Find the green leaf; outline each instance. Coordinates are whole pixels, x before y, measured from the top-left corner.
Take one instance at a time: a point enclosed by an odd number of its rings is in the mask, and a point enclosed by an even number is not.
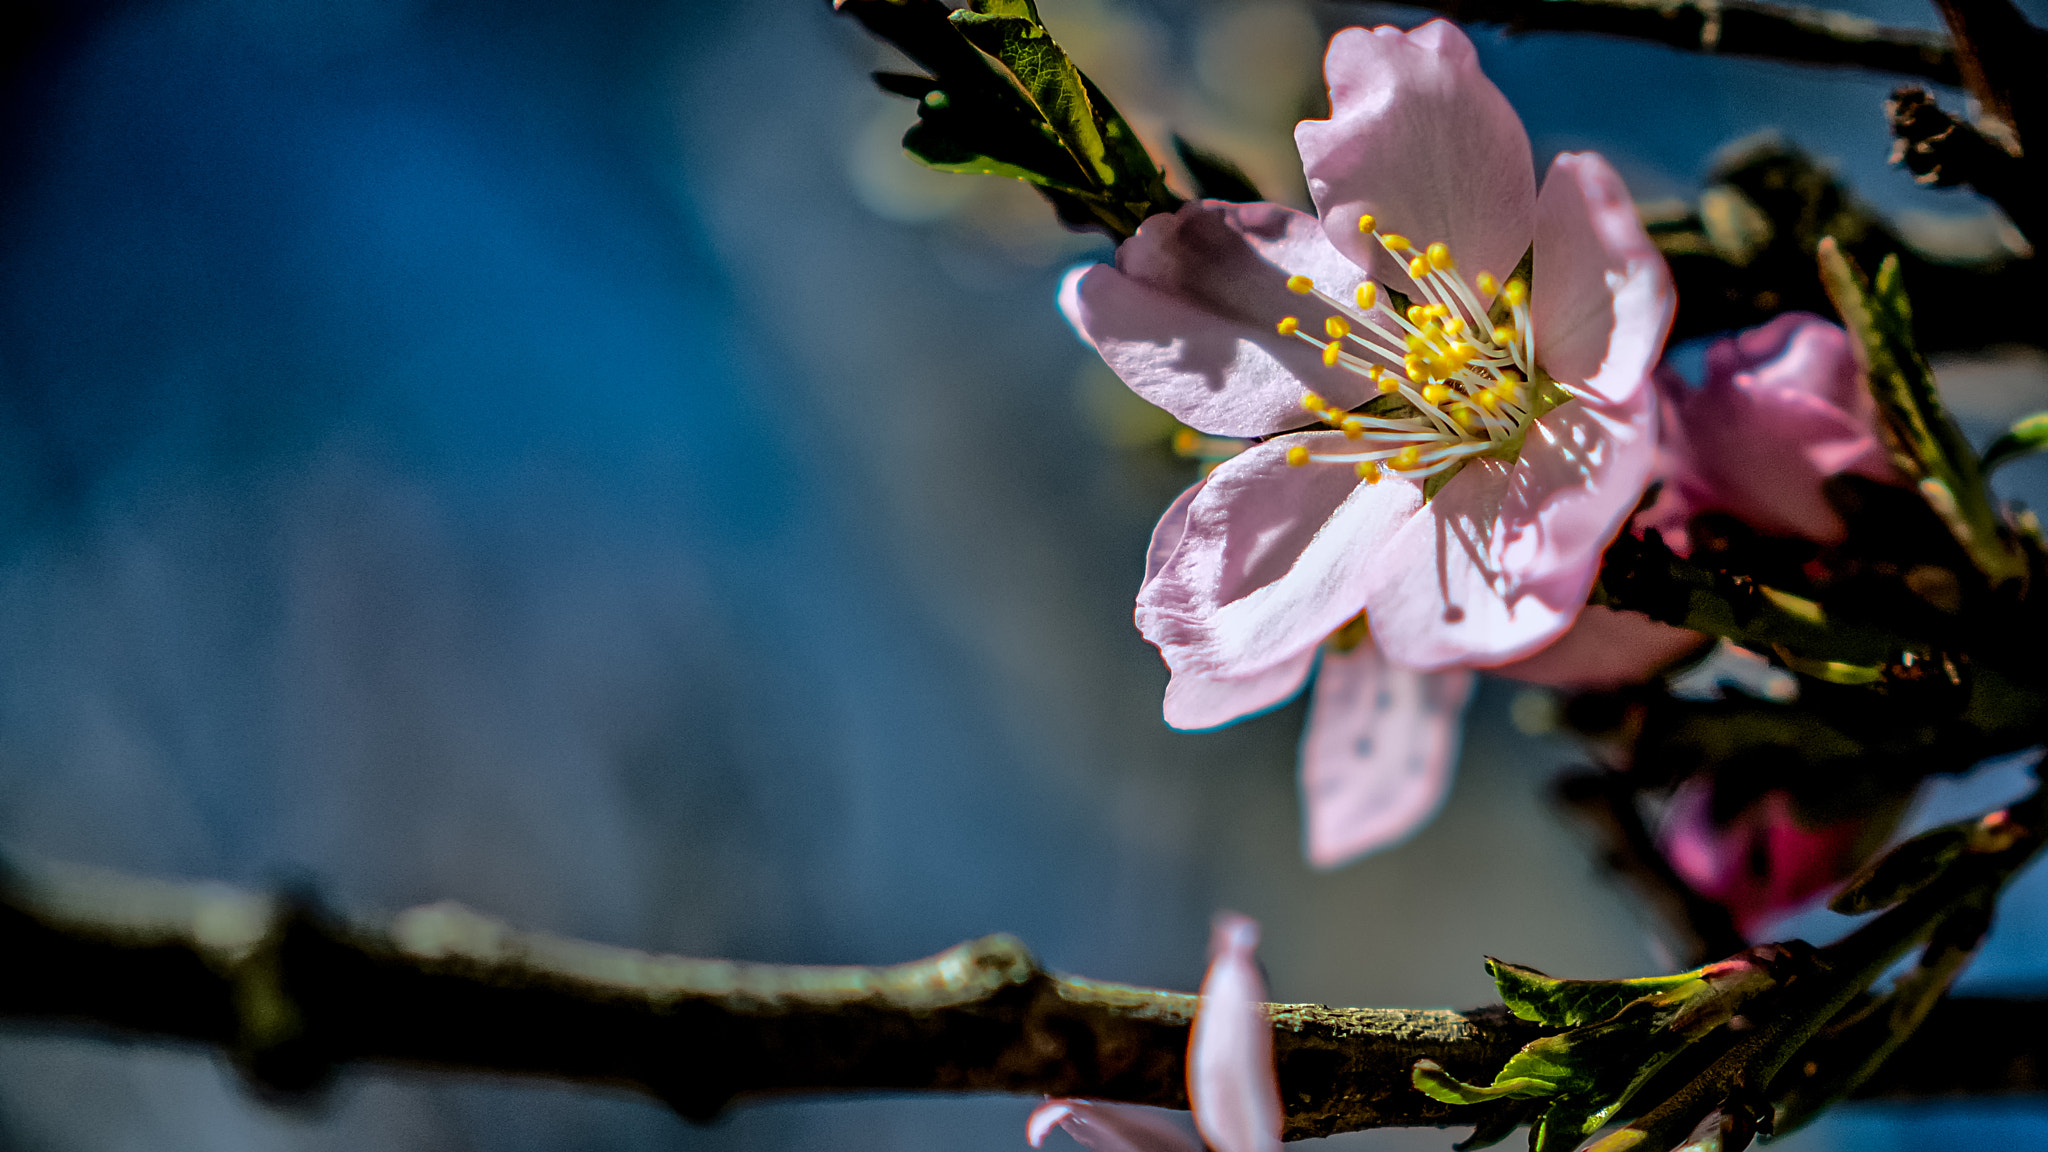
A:
[[[1645,996],[1675,990],[1700,979],[1704,968],[1670,976],[1609,981],[1552,978],[1534,969],[1490,957],[1485,960],[1505,1005],[1520,1018],[1555,1027],[1579,1027],[1610,1018],[1630,1003]]]
[[[2048,412],[2041,412],[2023,418],[2015,423],[1985,450],[1979,467],[1987,476],[1997,467],[2019,457],[2048,447]]]
[[[1037,187],[1068,226],[1127,238],[1147,216],[1176,209],[1181,202],[1166,188],[1164,175],[1100,89],[1079,72],[1045,28],[1030,0],[976,0],[970,9],[955,11],[939,0],[838,0],[836,8],[857,18],[875,35],[899,47],[930,74],[921,78],[898,73],[877,73],[877,83],[888,91],[919,100],[919,122],[904,136],[905,149],[917,160],[940,170],[1018,178]]]
[[[1256,202],[1264,199],[1250,178],[1239,165],[1223,156],[1201,148],[1177,134],[1172,138],[1176,153],[1195,184],[1197,194],[1203,198],[1243,203]]]
[[[1967,850],[1971,837],[1970,826],[1959,824],[1937,828],[1905,841],[1865,867],[1828,904],[1833,911],[1849,916],[1874,911],[1896,905],[1935,880]]]
[[[1867,279],[1830,236],[1818,246],[1821,279],[1845,326],[1851,331],[1896,464],[1917,483],[1920,493],[1993,585],[2025,575],[2027,563],[2002,534],[2002,524],[1985,485],[1976,455],[1943,406],[1931,369],[1917,351],[1912,332],[1911,306],[1904,290],[1897,255],[1886,256],[1873,281]]]
[[[972,11],[956,11],[951,21],[968,41],[1003,64],[1015,78],[1057,140],[1097,187],[1114,183],[1118,174],[1107,161],[1107,146],[1077,69],[1034,16],[985,14]]]
[[[1451,1104],[1470,1105],[1503,1098],[1530,1098],[1548,1095],[1555,1090],[1555,1085],[1534,1078],[1518,1078],[1499,1080],[1491,1087],[1474,1086],[1454,1077],[1433,1061],[1423,1059],[1417,1061],[1411,1072],[1411,1081],[1416,1089],[1440,1101]]]

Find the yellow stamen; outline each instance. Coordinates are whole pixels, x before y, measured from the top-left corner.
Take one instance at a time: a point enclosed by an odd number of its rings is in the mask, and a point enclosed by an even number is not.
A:
[[[1411,246],[1407,238],[1397,234],[1387,234],[1381,238],[1383,245],[1390,251],[1397,252],[1406,250]]]
[[[1300,322],[1298,317],[1288,316],[1281,319],[1276,326],[1278,334],[1282,336],[1292,336],[1298,331]]]
[[[1465,322],[1463,318],[1454,316],[1446,320],[1443,326],[1444,330],[1448,335],[1457,336],[1465,330]]]
[[[1469,430],[1478,422],[1479,416],[1472,408],[1461,407],[1452,412],[1452,418],[1461,428]]]
[[[1355,472],[1357,476],[1368,484],[1376,484],[1380,478],[1380,469],[1376,462],[1370,461],[1360,461],[1355,466]]]
[[[1306,295],[1314,290],[1314,283],[1311,278],[1303,275],[1295,275],[1289,277],[1286,283],[1287,288],[1294,293]]]
[[[1358,228],[1361,233],[1372,233],[1376,228],[1376,219],[1373,215],[1369,214],[1362,214],[1359,219]]]
[[[1451,388],[1441,383],[1432,383],[1427,385],[1420,391],[1424,400],[1433,405],[1440,405],[1451,396]]]
[[[1199,442],[1199,436],[1193,429],[1183,427],[1174,434],[1173,445],[1176,453],[1183,456],[1193,455]]]
[[[1420,327],[1428,317],[1426,311],[1422,305],[1409,305],[1406,315],[1410,324]]]
[[[1392,467],[1398,469],[1411,469],[1419,466],[1422,449],[1417,446],[1411,445],[1399,451],[1388,463]]]
[[[1325,330],[1328,336],[1333,339],[1341,339],[1348,335],[1351,331],[1349,323],[1341,317],[1333,316],[1326,319]]]
[[[1503,291],[1510,305],[1519,307],[1525,303],[1527,298],[1527,287],[1519,280],[1512,280],[1507,283]]]
[[[1493,389],[1483,389],[1474,397],[1477,404],[1489,413],[1493,412],[1500,402],[1500,398]]]
[[[1318,393],[1308,392],[1302,397],[1301,404],[1304,409],[1311,411],[1319,411],[1327,407],[1327,402]]]
[[[1298,445],[1288,448],[1286,455],[1286,462],[1291,467],[1299,467],[1305,465],[1309,462],[1310,453],[1307,447]]]
[[[1340,344],[1333,341],[1324,346],[1322,354],[1322,361],[1326,367],[1333,367],[1338,364],[1341,352]]]
[[[1367,281],[1360,284],[1356,291],[1356,298],[1359,308],[1363,311],[1371,311],[1375,306],[1377,294],[1375,282]],[[1370,216],[1365,218],[1371,220]]]
[[[1493,327],[1491,334],[1494,343],[1505,346],[1513,343],[1518,335],[1515,327],[1505,325]]]
[[[1391,373],[1386,373],[1377,378],[1375,382],[1379,391],[1383,393],[1393,393],[1399,390],[1400,384],[1398,379]]]
[[[1341,430],[1347,439],[1360,439],[1363,435],[1363,428],[1359,426],[1350,424],[1345,424]]]
[[[1493,295],[1498,289],[1498,284],[1494,276],[1489,272],[1482,271],[1477,276],[1476,283],[1481,295],[1486,296]]]
[[[1450,271],[1455,268],[1455,264],[1450,254],[1446,244],[1439,242],[1430,245],[1427,250],[1427,256],[1430,266],[1437,271]]]
[[[1418,256],[1409,260],[1408,269],[1411,279],[1421,280],[1430,270],[1429,261],[1424,257]]]

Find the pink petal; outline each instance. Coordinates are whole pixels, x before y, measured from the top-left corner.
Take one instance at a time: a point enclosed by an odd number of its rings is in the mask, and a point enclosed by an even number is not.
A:
[[[1459,664],[1494,665],[1529,656],[1561,635],[1583,608],[1602,555],[1640,500],[1655,453],[1655,393],[1639,388],[1624,404],[1606,405],[1587,398],[1563,404],[1532,425],[1518,462],[1477,461],[1465,468],[1383,548],[1370,568],[1366,602],[1375,640],[1393,662],[1424,670]]]
[[[1496,674],[1515,680],[1578,691],[1606,691],[1647,680],[1651,675],[1698,651],[1712,641],[1704,634],[1658,622],[1638,612],[1619,611],[1600,606],[1586,606],[1562,637],[1533,655],[1492,669]]]
[[[1314,218],[1281,206],[1201,201],[1149,219],[1117,249],[1116,264],[1075,269],[1063,281],[1059,303],[1070,322],[1129,386],[1195,429],[1224,436],[1264,436],[1311,422],[1299,401],[1312,390],[1349,408],[1367,399],[1369,383],[1347,370],[1325,367],[1318,348],[1274,329],[1283,317],[1294,315],[1313,331],[1333,310],[1285,287],[1290,274],[1306,275],[1338,298],[1348,298],[1364,274],[1330,246]]]
[[[1660,357],[1675,310],[1676,296],[1668,268],[1644,230],[1625,186],[1604,159],[1593,153],[1563,154],[1554,160],[1537,201],[1530,307],[1539,365],[1572,390],[1618,404],[1643,387]]]
[[[1188,1055],[1188,1091],[1198,1130],[1215,1152],[1279,1152],[1282,1121],[1270,1020],[1264,1008],[1265,990],[1254,956],[1258,935],[1257,924],[1243,916],[1227,913],[1218,916],[1212,931],[1211,964],[1203,984]]]
[[[1149,543],[1143,583],[1150,583],[1159,573],[1177,550],[1185,532],[1188,510],[1204,482],[1199,481],[1178,495],[1163,514],[1153,530]]]
[[[1366,575],[1380,560],[1381,549],[1421,503],[1418,485],[1403,480],[1366,485],[1345,464],[1286,465],[1288,449],[1301,445],[1318,452],[1342,453],[1357,443],[1336,432],[1290,434],[1258,445],[1218,467],[1190,502],[1180,545],[1139,595],[1136,616],[1142,634],[1160,648],[1171,668],[1223,679],[1247,678],[1295,659],[1356,614],[1364,602]]]
[[[1177,729],[1192,731],[1213,729],[1264,712],[1295,697],[1315,664],[1316,649],[1312,647],[1264,672],[1241,678],[1217,678],[1190,671],[1175,672],[1166,690],[1163,711],[1166,723]]]
[[[1332,40],[1324,63],[1332,109],[1331,119],[1303,121],[1295,132],[1312,196],[1332,245],[1394,288],[1412,291],[1405,269],[1356,228],[1362,213],[1375,214],[1381,231],[1405,235],[1418,246],[1444,241],[1468,278],[1485,269],[1503,277],[1522,259],[1534,233],[1536,189],[1529,138],[1509,103],[1480,70],[1472,44],[1455,25],[1436,19],[1407,34],[1393,27],[1344,29]]]
[[[1316,868],[1331,869],[1401,840],[1433,816],[1447,794],[1459,744],[1462,717],[1475,676],[1467,669],[1422,673],[1388,663],[1369,639],[1349,652],[1327,651],[1316,680],[1301,755],[1301,783],[1307,815],[1307,856]]]
[[[1695,483],[1685,494],[1692,503],[1686,512],[1724,511],[1764,532],[1830,543],[1840,541],[1846,529],[1823,494],[1823,481],[1846,471],[1886,483],[1903,483],[1877,433],[1875,412],[1844,330],[1817,317],[1793,312],[1709,348],[1707,382],[1701,389],[1681,392],[1680,421]]]
[[[1095,1152],[1201,1152],[1200,1145],[1163,1114],[1154,1109],[1074,1099],[1049,1100],[1033,1111],[1027,1123],[1027,1138],[1031,1147],[1039,1148],[1047,1135],[1056,1127],[1066,1130],[1076,1141]]]
[[[1714,822],[1712,782],[1695,776],[1675,792],[1660,833],[1660,846],[1673,867],[1695,890],[1724,906],[1733,914],[1740,932],[1752,936],[1771,922],[1808,903],[1852,874],[1889,823],[1889,817],[1854,817],[1831,824],[1810,826],[1800,823],[1785,792],[1774,790],[1763,795],[1724,825]]]

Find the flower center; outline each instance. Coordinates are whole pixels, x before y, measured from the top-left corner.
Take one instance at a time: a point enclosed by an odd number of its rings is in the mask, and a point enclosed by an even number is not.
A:
[[[1356,452],[1320,453],[1298,445],[1287,452],[1288,464],[1349,463],[1366,482],[1378,482],[1383,468],[1419,480],[1457,468],[1474,457],[1516,449],[1534,413],[1535,345],[1529,317],[1527,286],[1518,278],[1501,285],[1483,270],[1468,284],[1444,242],[1417,251],[1405,236],[1378,232],[1374,216],[1365,215],[1358,226],[1398,259],[1404,259],[1421,298],[1402,307],[1370,279],[1360,284],[1349,302],[1323,292],[1306,276],[1290,277],[1288,288],[1330,306],[1320,337],[1294,315],[1279,320],[1277,331],[1320,348],[1325,366],[1367,378],[1381,395],[1354,412],[1336,408],[1314,391],[1303,395],[1303,406],[1359,444]],[[1481,303],[1497,295],[1494,313]]]

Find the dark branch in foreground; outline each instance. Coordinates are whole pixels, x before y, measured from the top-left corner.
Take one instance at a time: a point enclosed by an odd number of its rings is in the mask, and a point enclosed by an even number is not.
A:
[[[1914,76],[1953,86],[1963,79],[1950,43],[1942,36],[1920,30],[1884,26],[1849,13],[1741,0],[1413,0],[1416,6],[1441,13],[1459,21],[1504,24],[1513,32],[1530,31],[1592,33],[1645,40],[1684,50],[1770,59],[1798,64],[1849,67]]]
[[[737,1100],[797,1092],[928,1091],[1072,1095],[1186,1108],[1184,1056],[1195,997],[1045,973],[1015,939],[989,936],[915,963],[883,968],[795,967],[680,958],[520,932],[450,903],[413,909],[382,925],[346,924],[298,904],[211,885],[176,885],[73,870],[10,873],[0,898],[0,950],[10,959],[0,1015],[30,1025],[96,1028],[222,1047],[259,1087],[286,1092],[318,1088],[344,1064],[367,1063],[538,1077],[643,1090],[693,1118],[708,1118]],[[1474,1124],[1492,1114],[1487,1106],[1454,1109],[1413,1091],[1408,1071],[1422,1057],[1472,1079],[1486,1077],[1539,1030],[1496,1007],[1467,1011],[1271,1006],[1290,1139],[1372,1127]],[[1886,1096],[2043,1092],[2048,1007],[1948,1005],[1896,1059],[1881,1081]]]

